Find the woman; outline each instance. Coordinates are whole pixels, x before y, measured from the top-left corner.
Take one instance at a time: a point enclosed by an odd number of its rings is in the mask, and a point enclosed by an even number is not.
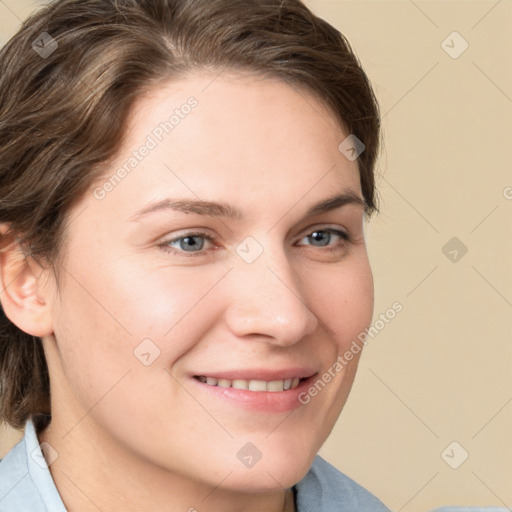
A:
[[[361,349],[360,333],[372,322],[373,286],[363,232],[363,219],[375,209],[374,168],[379,142],[379,110],[369,82],[345,38],[297,0],[57,0],[29,19],[0,52],[0,193],[2,307],[5,314],[1,350],[1,417],[16,429],[25,426],[25,437],[0,464],[0,512],[10,511],[267,511],[387,510],[379,500],[316,455],[333,427],[349,394]]]

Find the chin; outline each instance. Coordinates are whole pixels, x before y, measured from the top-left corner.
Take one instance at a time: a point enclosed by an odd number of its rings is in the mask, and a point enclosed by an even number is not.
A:
[[[250,469],[234,471],[224,483],[225,487],[237,492],[258,493],[269,493],[278,492],[291,487],[298,483],[307,474],[312,462],[304,462],[299,465],[293,465],[293,463],[283,461],[283,466],[262,466],[258,469],[254,467]]]
[[[279,448],[272,443],[268,443],[258,452],[253,446],[249,445],[245,448],[247,454],[253,454],[244,457],[244,452],[238,457],[236,463],[231,467],[232,473],[225,483],[238,491],[258,493],[282,491],[282,489],[291,487],[300,481],[307,473],[313,462],[316,452],[312,447],[300,448],[300,444],[286,443]]]

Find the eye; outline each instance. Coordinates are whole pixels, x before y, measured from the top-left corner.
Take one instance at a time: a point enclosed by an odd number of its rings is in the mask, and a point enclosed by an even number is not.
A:
[[[159,245],[164,251],[185,256],[204,255],[209,247],[208,244],[214,245],[214,240],[211,236],[204,232],[188,232],[180,236],[164,241]],[[308,244],[298,244],[301,245],[311,245],[314,247],[325,247],[327,251],[331,251],[342,250],[350,239],[349,234],[341,230],[330,228],[318,229],[311,232],[300,240],[302,241],[307,240]]]
[[[202,253],[205,246],[205,241],[212,243],[213,241],[212,237],[202,232],[189,232],[191,233],[186,233],[182,236],[172,239],[164,241],[160,246],[165,250],[169,252],[180,253]]]
[[[301,240],[307,240],[315,247],[331,247],[327,250],[335,250],[344,246],[350,239],[348,233],[337,229],[329,228],[324,229],[319,229],[312,232],[303,238]],[[334,238],[335,243],[331,244]]]

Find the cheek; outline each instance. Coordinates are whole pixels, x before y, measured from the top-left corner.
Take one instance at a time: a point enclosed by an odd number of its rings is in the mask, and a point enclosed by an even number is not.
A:
[[[330,269],[321,274],[316,274],[315,283],[311,284],[313,296],[311,304],[315,304],[316,309],[315,313],[332,332],[340,350],[344,349],[363,331],[370,325],[373,313],[373,281],[370,267],[366,257],[361,257],[352,264]]]
[[[158,355],[153,368],[169,367],[199,341],[211,327],[215,320],[216,313],[208,304],[207,295],[225,273],[225,269],[221,267],[200,271],[196,268],[161,268],[144,269],[127,259],[123,262],[115,261],[110,264],[105,261],[93,271],[87,263],[77,258],[61,288],[59,302],[55,317],[54,328],[64,366],[72,369],[74,381],[78,378],[102,380],[105,374],[117,374],[135,366],[142,366],[137,357],[139,347],[150,348],[151,358]]]

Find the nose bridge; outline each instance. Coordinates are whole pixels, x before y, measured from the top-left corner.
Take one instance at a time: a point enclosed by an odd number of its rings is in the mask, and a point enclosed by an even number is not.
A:
[[[238,248],[239,258],[235,258],[235,265],[230,277],[231,281],[230,294],[232,299],[227,320],[232,331],[236,336],[253,335],[263,335],[273,338],[274,343],[283,345],[295,343],[315,330],[318,320],[307,304],[307,298],[289,259],[282,248],[278,249],[260,246],[260,253],[254,260],[246,259],[242,250],[248,248],[242,243]],[[254,247],[249,247],[249,251],[254,251]]]

